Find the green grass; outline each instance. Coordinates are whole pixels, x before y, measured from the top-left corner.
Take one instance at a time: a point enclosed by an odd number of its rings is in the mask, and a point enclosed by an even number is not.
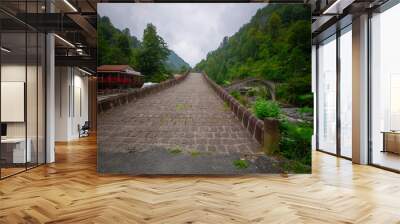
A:
[[[183,110],[185,107],[185,105],[183,104],[176,104],[176,110],[179,111]]]
[[[190,152],[191,156],[196,157],[202,154],[200,153],[202,152],[195,150],[193,150]]]
[[[179,111],[185,110],[191,108],[191,105],[182,103],[177,103],[176,106],[176,110]]]
[[[176,147],[171,148],[168,150],[170,154],[174,154],[174,155],[182,153],[182,149],[178,146],[174,146]]]
[[[224,102],[224,109],[225,111],[230,110],[230,108],[228,102]]]
[[[245,169],[249,167],[249,165],[248,161],[239,159],[240,160],[235,160],[234,159],[233,164],[236,168],[237,169]]]

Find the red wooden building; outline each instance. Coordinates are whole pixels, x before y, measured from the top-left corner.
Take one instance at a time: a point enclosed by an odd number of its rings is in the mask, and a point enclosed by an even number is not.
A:
[[[144,77],[141,73],[136,71],[128,65],[102,65],[97,68],[97,72],[98,90],[101,92],[109,90],[121,90],[131,88],[141,88],[144,83]]]

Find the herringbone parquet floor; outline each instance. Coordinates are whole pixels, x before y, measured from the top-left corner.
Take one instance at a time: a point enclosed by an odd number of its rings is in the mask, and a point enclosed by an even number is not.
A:
[[[40,167],[7,179],[0,181],[0,223],[166,223],[170,224],[181,223],[355,223],[400,223],[400,175],[367,166],[352,165],[351,162],[318,152],[313,152],[313,175],[291,175],[287,177],[278,175],[243,176],[239,177],[138,177],[98,175],[96,171],[96,142],[94,138],[87,138],[81,141],[57,145],[57,163]]]

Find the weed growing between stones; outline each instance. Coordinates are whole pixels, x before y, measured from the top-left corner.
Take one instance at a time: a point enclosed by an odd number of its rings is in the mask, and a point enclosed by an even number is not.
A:
[[[176,111],[180,111],[189,109],[190,107],[191,109],[191,105],[190,104],[178,103],[176,105]]]
[[[182,153],[182,149],[178,146],[174,146],[176,147],[171,148],[168,150],[170,154],[178,154]]]
[[[195,157],[201,155],[201,152],[196,150],[193,150],[190,152],[191,156]]]
[[[245,169],[249,167],[249,164],[247,160],[238,159],[240,160],[235,160],[234,159],[233,164],[236,168],[237,169]]]
[[[230,110],[230,108],[228,102],[224,102],[224,111],[226,111]]]

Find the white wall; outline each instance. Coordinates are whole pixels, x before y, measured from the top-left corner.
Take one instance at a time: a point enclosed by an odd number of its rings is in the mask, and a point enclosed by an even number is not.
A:
[[[22,65],[18,64],[3,64],[1,67],[1,81],[12,81],[25,82],[25,78],[26,70],[25,64]],[[10,137],[25,137],[25,122],[10,122],[12,123],[7,123],[7,136]],[[1,108],[1,110],[6,110],[6,108]]]
[[[31,73],[36,75],[36,67],[32,66],[27,66],[19,64],[3,64],[1,67],[1,82],[13,81],[22,82],[26,83],[25,77],[26,75],[26,71],[28,72],[29,86],[36,86],[36,80],[31,80],[30,77]],[[36,130],[36,121],[37,117],[36,113],[31,112],[36,110],[37,103],[36,100],[36,88],[27,88],[27,103],[30,107],[27,111],[27,119],[29,123],[28,126],[28,138],[30,133],[29,131],[31,128]],[[7,122],[7,133],[8,137],[25,137],[25,130],[26,122]],[[0,108],[3,110],[7,110],[7,108]]]
[[[88,119],[88,78],[81,72],[77,69],[72,67],[56,67],[55,98],[55,141],[69,141],[79,138],[78,125],[83,125]]]
[[[84,74],[75,69],[74,72],[75,73],[74,78],[74,84],[73,82],[74,90],[73,95],[74,103],[74,107],[72,111],[73,118],[71,121],[72,130],[71,131],[71,135],[75,138],[79,137],[78,129],[77,128],[78,124],[82,125],[86,122],[84,121],[88,121],[88,77],[86,76],[81,76]],[[77,74],[78,71],[78,76]]]
[[[68,93],[69,93],[70,80],[69,69],[66,67],[56,67],[55,70],[55,114],[54,112],[55,118],[55,141],[68,141],[69,126],[68,122],[69,118],[69,97]]]
[[[21,65],[15,64],[3,64],[1,67],[1,75],[2,81],[20,81],[25,82],[25,73],[26,75],[25,68],[26,70],[25,64]]]
[[[7,122],[7,138],[24,138],[26,135],[29,140],[30,146],[32,152],[32,162],[36,162],[37,158],[39,163],[44,163],[45,155],[44,157],[45,141],[44,137],[45,133],[44,100],[44,74],[41,66],[29,65],[14,63],[4,63],[1,67],[2,82],[24,82],[26,85],[26,108],[24,101],[22,107],[14,110],[21,110],[18,112],[27,114],[26,120],[19,122]],[[13,110],[13,108],[2,106],[2,112],[15,113],[18,111],[7,111],[8,110]],[[24,94],[24,90],[19,90],[21,94]],[[7,95],[2,95],[2,98],[7,97]]]

